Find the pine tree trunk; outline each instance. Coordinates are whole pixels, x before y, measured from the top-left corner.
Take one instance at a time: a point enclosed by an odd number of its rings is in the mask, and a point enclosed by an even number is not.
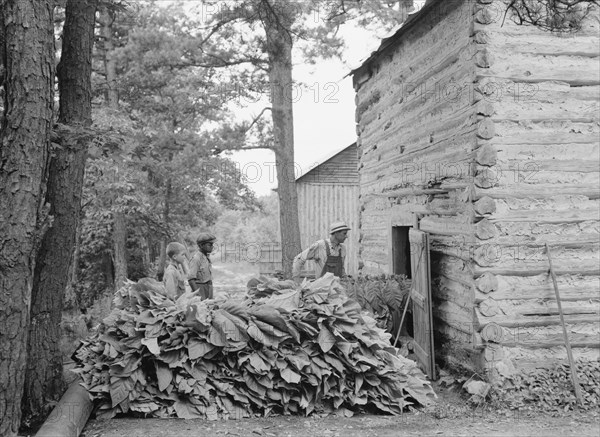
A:
[[[266,14],[265,27],[270,68],[269,73],[269,80],[271,88],[272,113],[275,147],[274,147],[278,185],[277,189],[280,205],[280,221],[283,269],[285,277],[290,278],[292,273],[292,261],[301,249],[297,194],[295,182],[294,140],[293,133],[293,110],[292,51],[292,37],[289,31],[294,20],[291,9],[283,7],[279,10],[275,10],[278,16],[273,15],[272,9],[267,10]]]
[[[114,267],[112,257],[108,251],[104,253],[102,261],[102,268],[104,279],[104,283],[107,290],[113,291],[114,286],[115,282],[114,275]]]
[[[170,205],[172,194],[172,182],[171,178],[167,178],[166,182],[163,215],[163,223],[164,229],[168,229],[170,222]],[[162,279],[166,265],[166,249],[167,243],[166,238],[164,235],[161,240],[161,253],[160,253],[158,269],[157,270],[158,278]]]
[[[71,265],[70,280],[71,285],[78,283],[79,273],[79,263],[81,251],[81,229],[82,225],[81,220],[81,209],[80,211],[80,219],[76,230],[75,241],[75,245],[73,253],[73,261]]]
[[[160,244],[160,253],[158,258],[157,275],[157,280],[162,281],[166,264],[166,248],[167,244],[166,239],[165,237],[161,237]]]
[[[75,285],[78,281],[80,251],[81,241],[81,217],[80,215],[79,223],[76,232],[73,253],[73,259],[70,266],[67,285],[65,289],[65,295],[63,301],[63,311],[66,309],[77,310],[81,306],[78,298],[76,295],[76,290]]]
[[[114,212],[113,215],[114,222],[113,223],[113,248],[114,250],[113,257],[115,288],[117,290],[123,286],[127,277],[127,268],[126,249],[125,242],[127,237],[126,220],[124,214],[120,212]]]
[[[53,225],[44,236],[36,262],[31,305],[27,365],[22,407],[24,421],[34,418],[39,420],[46,416],[51,407],[50,401],[59,399],[64,390],[62,355],[59,346],[61,333],[60,326],[65,288],[68,283],[76,233],[80,217],[81,201],[87,144],[87,139],[79,134],[80,139],[68,138],[73,135],[62,134],[62,144],[54,150],[50,163],[46,200],[50,205],[50,213],[54,218]],[[67,0],[61,57],[57,70],[60,97],[58,122],[77,129],[91,124],[91,61],[96,0]]]
[[[6,33],[5,24],[3,19],[4,15],[4,2],[0,2],[0,87],[5,85],[4,84],[6,76]],[[3,108],[6,108],[6,101],[5,99],[6,95],[4,92],[4,98],[2,102]]]
[[[0,436],[11,436],[17,434],[21,416],[21,404],[27,356],[27,339],[33,275],[39,242],[43,235],[43,215],[40,207],[43,203],[47,162],[49,153],[49,141],[52,124],[54,69],[53,1],[29,0],[12,0],[3,2],[3,18],[6,31],[6,75],[5,88],[6,98],[5,117],[1,134],[0,159],[0,254]]]
[[[101,19],[102,25],[101,32],[104,44],[104,66],[107,90],[105,96],[109,107],[113,109],[119,109],[119,102],[117,84],[116,61],[114,57],[114,46],[113,37],[114,33],[112,25],[114,21],[114,15],[105,5],[101,9]],[[114,284],[115,290],[122,287],[127,277],[127,252],[126,247],[127,237],[126,218],[122,211],[113,210],[113,246]],[[122,174],[118,170],[117,175]]]
[[[150,249],[147,237],[143,235],[141,236],[140,237],[140,248],[142,255],[142,260],[145,273],[146,275],[150,268],[151,262]]]
[[[112,25],[114,21],[114,15],[106,6],[102,6],[101,11],[101,20],[102,24],[101,33],[104,45],[104,67],[106,79],[106,100],[110,108],[116,109],[119,105],[118,91],[117,86],[116,61],[114,56],[113,30]]]

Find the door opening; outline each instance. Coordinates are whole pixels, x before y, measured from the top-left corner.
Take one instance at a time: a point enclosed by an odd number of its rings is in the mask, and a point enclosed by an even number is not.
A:
[[[413,227],[409,226],[392,226],[392,273],[398,275],[404,275],[410,280],[412,276],[411,267],[411,254],[409,236],[409,230]],[[413,325],[412,311],[405,312],[405,317],[400,334],[403,338],[404,336],[413,337],[414,332]],[[399,308],[392,314],[393,324],[393,332],[397,333],[400,328],[400,323],[402,319],[403,308]]]
[[[393,273],[400,275],[400,274],[405,275],[410,279],[412,277],[411,268],[411,256],[409,236],[409,232],[410,226],[392,226],[392,245]]]

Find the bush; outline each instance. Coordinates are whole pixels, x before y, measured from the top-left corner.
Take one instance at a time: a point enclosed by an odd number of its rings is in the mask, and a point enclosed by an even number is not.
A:
[[[537,369],[533,372],[526,374],[519,374],[506,378],[500,387],[496,387],[494,391],[494,397],[514,409],[527,407],[552,411],[564,411],[576,409],[577,402],[571,378],[569,365],[559,364],[550,369]],[[580,385],[583,402],[582,409],[586,410],[597,409],[600,405],[600,361],[585,361],[581,360],[575,364]]]
[[[342,280],[341,282],[350,297],[357,301],[363,309],[373,314],[377,321],[377,325],[388,332],[395,334],[399,326],[401,316],[410,290],[411,280],[404,275],[379,275],[377,276],[359,276],[356,278],[349,277]]]

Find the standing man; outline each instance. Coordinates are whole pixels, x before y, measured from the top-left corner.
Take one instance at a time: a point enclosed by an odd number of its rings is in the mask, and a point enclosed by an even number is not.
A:
[[[300,283],[300,273],[306,261],[312,259],[315,263],[315,277],[319,278],[329,271],[340,278],[346,276],[344,268],[344,264],[346,255],[346,248],[343,242],[347,239],[347,234],[350,229],[344,222],[333,222],[330,227],[330,238],[319,240],[313,244],[294,258],[292,270],[293,279],[296,283]]]
[[[190,263],[188,275],[188,280],[193,292],[198,291],[198,295],[204,300],[213,298],[212,265],[209,255],[213,251],[215,236],[209,233],[202,233],[197,237],[197,242],[199,249],[193,257]]]

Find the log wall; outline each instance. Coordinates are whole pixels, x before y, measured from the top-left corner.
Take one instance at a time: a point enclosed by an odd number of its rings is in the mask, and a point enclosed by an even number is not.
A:
[[[550,364],[566,357],[552,281],[548,273],[548,260],[544,247],[549,244],[576,358],[597,358],[600,350],[600,135],[599,14],[597,9],[587,18],[581,30],[565,38],[528,26],[518,26],[504,16],[503,1],[452,1],[452,9],[435,0],[353,74],[358,103],[356,114],[360,165],[360,254],[363,273],[391,273],[391,226],[411,226],[418,215],[421,229],[431,234],[432,278],[437,352],[448,361],[487,372],[491,378]]]
[[[482,215],[491,226],[490,238],[474,253],[476,285],[475,296],[476,340],[484,349],[484,364],[492,376],[503,375],[518,369],[526,370],[567,359],[553,285],[549,273],[545,243],[549,244],[575,358],[599,358],[600,342],[600,174],[599,149],[600,135],[599,14],[597,9],[585,20],[582,30],[567,36],[559,36],[528,26],[518,26],[509,19],[501,21],[501,2],[485,2],[475,6],[473,32],[480,56],[476,57],[476,96],[485,110],[479,113],[488,126],[488,135],[477,139],[477,151],[487,159],[477,163],[473,200],[484,200],[488,206]]]
[[[356,118],[358,131],[360,188],[360,256],[363,274],[392,273],[391,231],[393,226],[413,226],[416,216],[421,217],[420,228],[430,233],[433,269],[434,322],[437,336],[436,353],[475,369],[480,360],[473,344],[474,308],[474,278],[470,271],[469,248],[474,242],[475,227],[472,201],[473,163],[480,122],[472,91],[476,70],[471,60],[477,52],[470,32],[473,4],[468,1],[458,1],[449,8],[439,2],[412,25],[408,22],[402,36],[354,74],[357,102]]]

